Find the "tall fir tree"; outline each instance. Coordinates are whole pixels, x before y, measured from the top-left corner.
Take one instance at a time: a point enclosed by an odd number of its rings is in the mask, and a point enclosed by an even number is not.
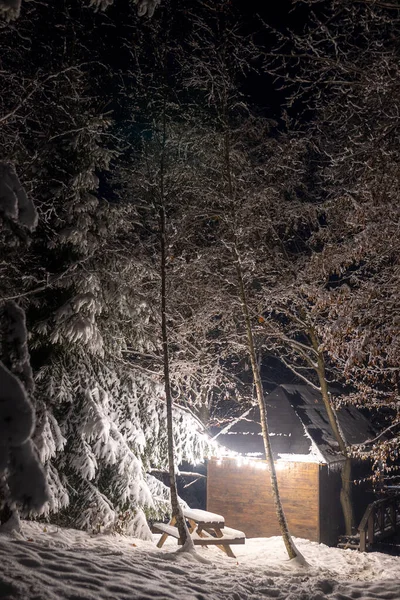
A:
[[[153,467],[165,467],[166,461],[162,449],[166,444],[166,409],[158,375],[131,359],[132,353],[152,352],[159,340],[148,326],[153,308],[143,299],[142,276],[148,265],[137,254],[133,232],[137,207],[111,195],[106,173],[117,158],[116,127],[101,107],[118,100],[113,93],[115,82],[127,76],[115,70],[114,55],[107,56],[108,48],[100,43],[103,25],[109,24],[109,17],[83,9],[81,2],[71,2],[64,6],[30,6],[13,28],[3,30],[2,77],[10,92],[3,114],[3,145],[5,156],[17,164],[27,191],[37,202],[39,224],[28,249],[22,254],[8,246],[4,236],[6,285],[2,291],[2,299],[17,297],[26,310],[36,388],[34,399],[37,417],[35,443],[46,470],[51,496],[43,514],[58,521],[96,530],[102,527],[123,529],[141,535],[150,535],[144,514],[162,515],[168,512],[168,495],[163,485],[149,473]],[[187,411],[177,410],[174,415],[178,442],[177,460],[197,461],[206,451],[207,443],[200,426]],[[17,51],[17,42],[26,35],[26,44]],[[127,38],[114,39],[114,44],[125,46]],[[119,19],[111,27],[124,26],[119,12]],[[126,15],[135,23],[133,8]],[[92,42],[86,40],[89,27],[92,31]],[[43,67],[44,56],[48,56],[45,73]]]

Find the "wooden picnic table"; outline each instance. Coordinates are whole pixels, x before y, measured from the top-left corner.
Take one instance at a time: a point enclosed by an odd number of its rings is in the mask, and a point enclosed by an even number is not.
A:
[[[215,545],[229,556],[235,559],[235,556],[230,546],[233,544],[245,544],[245,533],[225,526],[224,516],[198,509],[183,508],[183,514],[188,524],[189,532],[195,545],[207,546],[211,545]],[[174,537],[178,540],[178,544],[182,544],[176,524],[176,520],[173,516],[169,524],[161,523],[157,523],[153,524],[153,529],[162,533],[161,537],[156,546],[161,548],[165,542],[168,536]]]

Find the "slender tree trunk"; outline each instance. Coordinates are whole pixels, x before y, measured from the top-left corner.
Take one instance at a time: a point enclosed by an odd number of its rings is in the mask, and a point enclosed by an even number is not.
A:
[[[321,392],[322,399],[327,413],[329,422],[338,445],[341,452],[345,458],[345,461],[341,471],[341,479],[342,485],[340,495],[340,500],[344,517],[346,535],[352,534],[355,521],[352,498],[352,466],[346,442],[341,432],[336,413],[331,405],[326,377],[324,358],[322,353],[319,347],[319,343],[314,328],[309,328],[309,334],[312,345],[317,354],[317,371]]]
[[[251,323],[239,256],[235,248],[235,260],[242,310],[245,321],[248,351],[249,352],[260,415],[263,439],[266,457],[268,463],[273,496],[277,518],[285,546],[290,559],[294,558],[300,554],[296,548],[291,538],[279,491],[277,478],[268,429],[267,414],[260,372],[257,360]]]
[[[345,529],[346,535],[352,535],[355,521],[354,516],[352,496],[352,465],[351,458],[347,456],[341,472],[342,488],[340,494],[340,499],[345,521]]]
[[[239,253],[235,243],[233,259],[236,269],[242,311],[245,321],[247,340],[247,345],[251,363],[256,394],[260,412],[260,416],[264,446],[269,469],[272,492],[277,517],[282,536],[289,558],[292,559],[301,555],[296,548],[292,540],[290,535],[286,518],[280,497],[276,472],[269,435],[267,420],[267,415],[260,373],[254,343],[253,335],[246,294],[243,279]],[[223,106],[223,120],[225,125],[224,138],[225,172],[228,193],[234,209],[235,198],[231,168],[231,150],[227,112],[226,90],[225,93],[225,100]]]
[[[163,363],[164,375],[164,384],[166,400],[167,412],[168,452],[169,478],[171,501],[172,515],[175,520],[179,532],[180,538],[185,549],[194,549],[193,541],[190,535],[179,503],[177,489],[175,468],[174,453],[173,427],[172,408],[172,400],[169,365],[168,338],[166,309],[167,305],[166,282],[166,224],[165,209],[161,205],[160,212],[161,238],[161,306],[162,328]]]
[[[184,550],[194,550],[194,545],[191,537],[179,502],[177,489],[174,454],[173,421],[173,403],[171,389],[169,362],[169,350],[167,320],[167,285],[166,252],[167,248],[166,231],[165,192],[165,182],[167,127],[167,97],[168,93],[167,70],[167,59],[168,49],[166,41],[163,47],[162,68],[163,80],[162,123],[162,130],[160,164],[160,194],[159,213],[161,240],[161,314],[162,336],[164,384],[167,412],[168,463],[169,482],[171,502],[172,516],[176,523]]]

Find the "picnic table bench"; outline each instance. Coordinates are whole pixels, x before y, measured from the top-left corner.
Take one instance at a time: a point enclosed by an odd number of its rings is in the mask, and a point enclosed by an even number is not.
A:
[[[182,509],[184,517],[188,523],[189,532],[193,540],[194,545],[206,546],[215,545],[229,556],[235,558],[230,546],[234,544],[245,544],[245,533],[225,526],[225,521],[223,516],[198,509]],[[162,534],[156,546],[161,548],[165,542],[168,536],[174,537],[178,540],[178,544],[182,544],[176,524],[176,520],[174,516],[168,524],[162,523],[153,523],[153,529]]]

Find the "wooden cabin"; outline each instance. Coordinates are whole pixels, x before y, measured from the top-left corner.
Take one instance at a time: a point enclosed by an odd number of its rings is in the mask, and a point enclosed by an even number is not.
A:
[[[336,545],[339,535],[344,534],[344,523],[340,501],[341,478],[340,472],[344,459],[333,436],[321,396],[310,387],[301,385],[283,385],[278,387],[266,397],[269,430],[282,502],[292,535],[329,545]],[[265,537],[280,535],[272,496],[267,464],[265,458],[258,407],[254,407],[242,417],[220,431],[216,439],[226,449],[224,457],[211,459],[208,464],[207,497],[207,509],[212,512],[223,514],[227,525],[243,531],[247,537]],[[345,438],[349,444],[361,443],[375,436],[375,432],[366,418],[355,407],[346,407],[338,411],[338,419]],[[365,484],[354,486],[353,495],[356,523],[360,523],[365,507],[376,498]],[[358,480],[365,472],[365,463],[353,463],[353,477]]]

